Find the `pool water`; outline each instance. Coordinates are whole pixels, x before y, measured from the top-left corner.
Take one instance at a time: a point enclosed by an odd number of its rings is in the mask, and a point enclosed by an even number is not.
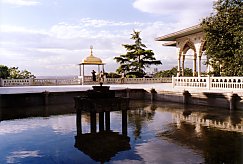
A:
[[[243,111],[231,111],[199,106],[184,106],[180,104],[160,102],[155,103],[140,101],[132,101],[127,112],[127,136],[122,135],[122,112],[118,111],[110,113],[111,130],[118,133],[103,133],[96,135],[90,135],[90,117],[89,113],[82,113],[82,134],[88,134],[81,139],[77,134],[76,115],[74,107],[71,105],[25,108],[11,109],[0,109],[0,163],[79,163],[136,163],[153,163],[164,164],[177,163],[181,164],[196,163],[243,163]],[[106,145],[110,146],[106,153],[99,151]],[[95,146],[86,147],[87,142],[92,142]],[[97,132],[99,131],[98,120],[97,122]]]

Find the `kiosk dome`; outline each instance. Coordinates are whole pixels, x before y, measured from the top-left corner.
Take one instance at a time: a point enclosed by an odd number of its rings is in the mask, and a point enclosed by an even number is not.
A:
[[[84,70],[84,66],[87,65],[94,65],[98,66],[98,76],[101,73],[100,68],[101,65],[102,67],[102,72],[105,72],[104,67],[105,63],[103,63],[101,59],[97,57],[96,58],[93,54],[92,48],[93,50],[93,46],[90,46],[90,55],[82,60],[78,65],[79,65],[80,72],[80,76],[78,77],[83,81],[81,81],[83,86],[85,79],[85,77],[88,81],[89,80],[87,76],[87,79],[84,75],[85,71]],[[93,71],[95,72],[94,69]]]
[[[99,58],[94,56],[92,51],[93,47],[91,45],[90,50],[91,48],[90,56],[87,57],[82,60],[81,64],[90,65],[102,65],[105,64],[101,62],[103,61]]]

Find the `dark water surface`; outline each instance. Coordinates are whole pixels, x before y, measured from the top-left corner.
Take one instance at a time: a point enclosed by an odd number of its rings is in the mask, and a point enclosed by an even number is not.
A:
[[[73,105],[9,109],[0,109],[0,163],[71,163],[100,163],[99,159],[105,160],[106,163],[156,163],[167,164],[174,163],[178,164],[203,163],[243,163],[243,111],[231,112],[224,109],[218,109],[196,106],[189,106],[185,107],[181,104],[165,103],[154,103],[139,101],[132,101],[130,104],[130,109],[127,113],[127,136],[122,135],[122,111],[111,112],[110,116],[111,128],[112,132],[102,133],[91,135],[90,130],[90,117],[88,113],[82,113],[82,133],[88,135],[77,136],[76,115]],[[98,121],[97,122],[97,131],[99,130]],[[104,147],[108,148],[104,153]]]

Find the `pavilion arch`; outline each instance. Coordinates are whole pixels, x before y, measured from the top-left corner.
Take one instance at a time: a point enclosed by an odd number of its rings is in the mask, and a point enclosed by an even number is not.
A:
[[[171,33],[154,39],[157,41],[164,41],[168,42],[161,45],[165,46],[169,46],[176,47],[178,59],[178,69],[177,76],[184,76],[184,65],[185,55],[190,48],[194,53],[192,56],[193,56],[193,76],[201,76],[201,56],[204,56],[203,52],[205,48],[205,34],[203,30],[203,27],[199,24],[194,26],[193,26]]]
[[[181,45],[180,47],[179,55],[180,57],[183,52],[184,54],[190,49],[192,49],[196,54],[196,49],[193,42],[188,39],[186,40],[182,43],[182,47]]]
[[[203,40],[202,39],[199,51],[199,56],[202,56],[203,53],[206,49],[206,42],[207,41]]]
[[[208,63],[209,60],[209,56],[208,58],[207,54],[203,53],[206,51],[206,40],[202,40],[201,43],[199,50],[199,57],[201,60],[206,60]],[[209,71],[212,70],[212,67],[207,63],[206,65],[206,69],[207,73],[211,72]],[[204,58],[203,57],[205,58],[206,55],[206,59],[202,59]]]
[[[179,60],[178,61],[178,76],[182,75],[183,77],[184,75],[184,68],[185,58],[185,54],[186,54],[188,50],[192,49],[194,53],[193,56],[193,76],[196,76],[196,59],[197,57],[196,48],[194,44],[190,39],[187,39],[181,44],[178,56]]]

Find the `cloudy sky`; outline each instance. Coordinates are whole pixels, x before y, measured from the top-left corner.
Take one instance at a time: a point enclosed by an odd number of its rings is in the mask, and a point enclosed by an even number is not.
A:
[[[0,64],[10,66],[18,66],[20,70],[26,69],[38,76],[45,76],[78,75],[79,71],[78,64],[81,60],[89,55],[89,48],[92,44],[94,48],[94,55],[102,59],[106,64],[105,68],[107,72],[113,72],[117,69],[117,64],[112,58],[126,52],[122,45],[132,43],[130,34],[135,30],[141,31],[141,37],[144,44],[156,54],[156,58],[161,60],[163,65],[158,67],[159,70],[168,69],[176,65],[176,52],[174,48],[160,46],[163,43],[154,41],[155,38],[199,23],[204,17],[209,16],[212,11],[213,0],[0,0]],[[87,74],[92,68],[87,68]]]

